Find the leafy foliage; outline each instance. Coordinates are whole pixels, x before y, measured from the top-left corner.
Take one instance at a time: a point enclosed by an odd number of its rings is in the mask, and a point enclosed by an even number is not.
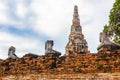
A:
[[[107,32],[110,28],[111,29],[113,30],[113,34],[112,37],[113,35],[113,40],[118,43],[120,43],[120,0],[115,0],[115,4],[114,2],[113,7],[110,12],[109,19],[109,24],[104,26],[104,28],[103,32]]]
[[[109,28],[109,26],[107,25],[105,25],[103,31],[103,32],[107,32]]]

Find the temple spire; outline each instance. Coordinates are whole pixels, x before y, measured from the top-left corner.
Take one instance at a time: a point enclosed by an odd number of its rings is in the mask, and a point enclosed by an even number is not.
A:
[[[80,21],[78,11],[78,6],[76,5],[75,4],[74,8],[73,21],[73,25],[78,26],[80,25]]]
[[[80,21],[78,12],[78,8],[75,4],[74,9],[73,18],[72,22],[73,22],[71,26],[71,31],[69,35],[69,40],[66,46],[66,55],[77,54],[83,54],[88,52],[88,47],[87,42],[84,38],[84,35],[82,33],[82,28],[80,24]]]
[[[74,13],[78,13],[78,6],[76,4],[74,7]]]
[[[79,16],[78,11],[78,6],[75,5],[74,8],[73,18],[72,21],[71,32],[73,33],[77,33],[82,34],[82,28],[81,28]]]

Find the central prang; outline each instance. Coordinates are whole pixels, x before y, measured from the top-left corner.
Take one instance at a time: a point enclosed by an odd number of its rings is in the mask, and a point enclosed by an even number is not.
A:
[[[78,12],[78,8],[75,4],[74,9],[74,11],[72,23],[71,30],[69,37],[69,41],[66,46],[66,55],[75,54],[83,54],[88,52],[88,46],[86,40],[84,39],[84,35],[82,33],[82,28],[81,28],[79,16]]]

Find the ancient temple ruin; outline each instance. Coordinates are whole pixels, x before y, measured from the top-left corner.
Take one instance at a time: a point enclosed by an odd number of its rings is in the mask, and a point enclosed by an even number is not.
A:
[[[100,32],[100,34],[99,39],[100,43],[97,48],[98,52],[98,53],[102,53],[109,52],[107,53],[111,52],[115,52],[115,51],[120,49],[120,44],[113,42],[110,38],[110,37],[113,33],[111,29],[106,32]]]
[[[69,41],[66,46],[66,55],[78,53],[76,54],[82,54],[88,52],[88,46],[86,40],[84,39],[84,35],[82,33],[82,28],[80,24],[80,21],[78,12],[78,8],[75,4],[74,9],[74,11],[72,23],[71,30],[69,37]]]
[[[8,54],[9,58],[14,59],[18,58],[15,53],[15,47],[11,46],[8,51]]]
[[[45,43],[45,55],[47,55],[51,54],[55,56],[60,56],[61,54],[61,53],[55,50],[52,49],[54,48],[52,48],[54,44],[54,41],[52,40],[47,40]]]

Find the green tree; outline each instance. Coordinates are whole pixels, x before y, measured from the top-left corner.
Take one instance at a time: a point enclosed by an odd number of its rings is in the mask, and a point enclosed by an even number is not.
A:
[[[113,8],[111,9],[109,17],[109,21],[108,25],[105,25],[104,28],[103,32],[107,32],[110,28],[111,30],[112,28],[113,34],[112,36],[114,41],[118,43],[120,43],[120,0],[115,0],[115,3],[113,4]]]

